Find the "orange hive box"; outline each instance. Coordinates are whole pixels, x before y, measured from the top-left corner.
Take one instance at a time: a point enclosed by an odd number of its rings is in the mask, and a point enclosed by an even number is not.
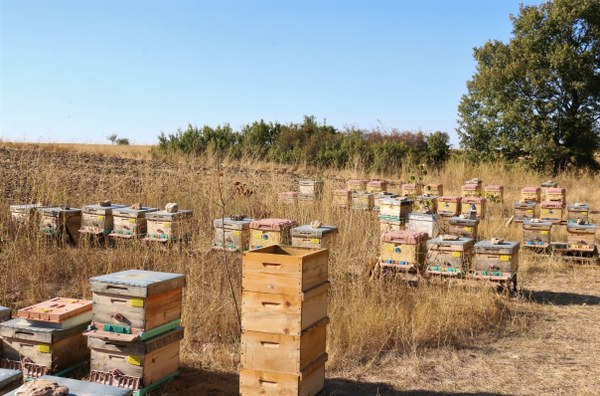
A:
[[[58,297],[21,309],[17,311],[16,317],[32,321],[51,322],[56,324],[65,322],[70,319],[79,318],[80,323],[91,320],[92,310],[92,301],[59,297]]]

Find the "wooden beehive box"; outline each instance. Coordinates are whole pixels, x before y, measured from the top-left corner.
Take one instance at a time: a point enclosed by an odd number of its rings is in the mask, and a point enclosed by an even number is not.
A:
[[[68,387],[68,396],[129,396],[133,395],[133,390],[120,387],[94,383],[87,381],[48,375],[44,375],[39,379],[45,379],[58,384],[60,386]],[[17,391],[19,390],[16,390],[6,396],[18,396]]]
[[[315,199],[321,199],[323,191],[324,183],[322,180],[299,180],[299,197],[311,197]]]
[[[519,242],[505,241],[497,244],[490,241],[480,241],[475,244],[475,248],[474,269],[473,274],[475,278],[483,279],[496,280],[502,281],[511,279],[517,271],[519,266]]]
[[[416,231],[407,230],[405,231],[393,231],[385,233],[381,236],[381,242],[380,265],[384,267],[399,269],[409,272],[419,271],[423,269],[427,248],[426,244],[428,237],[427,233]]]
[[[263,331],[244,331],[241,340],[241,366],[255,370],[275,372],[293,375],[300,375],[305,367],[326,353],[326,328],[329,318],[323,318],[318,322],[302,332],[301,336],[270,333],[267,328]]]
[[[292,191],[288,191],[290,192],[280,192],[278,195],[278,202],[284,204],[290,204],[294,205],[298,203],[298,192]]]
[[[72,242],[77,242],[79,237],[78,231],[81,223],[81,210],[73,208],[53,207],[44,207],[39,209],[40,215],[40,229],[43,234],[49,236],[68,239]]]
[[[521,222],[525,220],[523,219],[530,218],[536,218],[536,211],[538,204],[535,202],[526,202],[518,201],[513,203],[514,213],[514,222]]]
[[[413,201],[409,199],[403,198],[386,198],[380,200],[379,205],[379,217],[380,221],[397,222],[401,223],[401,224],[405,223],[409,213],[411,212],[412,208]]]
[[[425,186],[424,190],[424,194],[429,195],[436,196],[441,197],[439,196],[443,196],[443,184],[439,183],[430,183]]]
[[[461,189],[461,193],[463,197],[479,197],[482,195],[481,186],[478,184],[464,184]]]
[[[333,191],[333,202],[335,206],[342,208],[349,208],[351,205],[351,195],[352,191],[348,189],[337,189]]]
[[[437,213],[438,209],[438,197],[429,195],[421,195],[416,197],[413,203],[412,208],[413,211],[419,213]]]
[[[147,227],[147,232],[145,240],[150,241],[166,242],[183,241],[191,239],[192,233],[192,225],[191,221],[193,214],[193,210],[178,210],[175,212],[165,210],[146,213]]]
[[[352,193],[352,208],[354,209],[365,210],[369,211],[373,209],[374,205],[374,200],[375,194],[371,193],[361,192],[357,191]]]
[[[0,322],[2,322],[10,319],[11,317],[11,309],[7,307],[1,306],[0,307]]]
[[[156,212],[158,208],[141,207],[139,210],[131,207],[125,207],[123,208],[119,208],[113,209],[113,220],[114,224],[113,231],[109,233],[109,237],[129,239],[134,238],[140,238],[145,236],[147,232],[147,225],[146,214],[152,212]]]
[[[179,367],[179,360],[180,344],[184,334],[184,328],[179,326],[173,329],[159,334],[145,341],[138,340],[130,342],[122,341],[118,334],[100,337],[93,335],[88,337],[87,344],[91,351],[90,368],[90,377],[91,381],[117,386],[119,378],[111,374],[116,370],[128,378],[131,388],[135,389],[147,387],[176,372]]]
[[[297,227],[291,229],[291,238],[292,240],[291,245],[294,247],[298,247],[318,249],[323,248],[331,249],[332,246],[338,231],[337,227],[323,225],[316,228],[312,227],[309,223],[309,225],[304,225]]]
[[[381,202],[384,200],[394,198],[398,198],[398,196],[392,193],[386,192],[382,192],[378,193],[375,193],[374,200],[373,210],[376,211],[380,211],[381,207]]]
[[[550,246],[551,240],[551,232],[553,223],[549,221],[541,221],[538,219],[525,219],[522,226],[523,234],[522,242],[524,247],[539,248],[545,248]]]
[[[129,270],[90,278],[90,285],[93,296],[93,318],[94,326],[98,332],[114,332],[134,335],[152,330],[161,326],[180,321],[182,309],[182,290],[185,285],[185,276],[181,274],[138,270]]]
[[[490,202],[497,203],[501,203],[503,202],[504,194],[504,187],[501,185],[490,185],[485,187],[485,195],[486,199]]]
[[[590,208],[589,204],[585,203],[576,203],[567,205],[567,219],[569,223],[576,223],[578,219],[582,220],[584,222],[589,222],[589,214]]]
[[[585,224],[571,223],[567,223],[567,242],[569,250],[588,251],[593,251],[595,247],[595,237],[597,226],[596,224]]]
[[[430,237],[428,238],[433,238],[437,236],[439,232],[439,216],[436,214],[429,214],[417,213],[413,212],[408,214],[408,221],[406,227],[407,230],[425,233]]]
[[[24,204],[20,205],[10,205],[11,220],[16,223],[28,223],[37,221],[37,217],[38,211],[42,208],[42,204]]]
[[[469,237],[477,240],[478,234],[478,230],[479,220],[460,217],[452,217],[449,221],[449,226],[448,233],[454,235]]]
[[[401,230],[405,230],[405,220],[400,220],[396,221],[390,220],[386,220],[380,219],[380,229],[381,233],[384,233],[392,231]]]
[[[566,203],[566,190],[563,188],[556,187],[553,187],[545,189],[545,195],[544,193],[545,201],[559,202],[563,204],[563,207]]]
[[[483,190],[482,189],[483,184],[483,180],[478,178],[473,178],[464,182],[464,185],[473,184],[475,184],[479,186],[479,191]]]
[[[8,369],[0,368],[0,394],[5,394],[17,388],[22,384],[23,378],[23,372],[19,370]],[[1,345],[1,339],[0,342]]]
[[[541,183],[541,192],[542,196],[545,196],[548,188],[556,188],[558,187],[558,183],[554,181],[547,181]]]
[[[457,216],[461,213],[462,207],[461,205],[462,201],[462,197],[458,196],[439,196],[438,199],[438,214],[446,216]]]
[[[295,221],[286,219],[267,218],[267,219],[256,220],[250,223],[250,250],[257,249],[269,246],[280,245],[291,245],[291,238],[290,229],[298,225]]]
[[[347,181],[347,189],[353,191],[366,191],[368,180],[358,179],[351,179]]]
[[[15,317],[27,320],[31,324],[35,326],[62,329],[66,329],[83,324],[89,324],[92,318],[92,301],[88,300],[75,299],[62,297],[58,297],[27,307],[18,310]]]
[[[409,183],[407,184],[402,184],[401,191],[402,189],[402,195],[405,197],[415,198],[420,195],[422,194],[422,184],[418,183]]]
[[[381,193],[386,191],[387,189],[387,181],[383,180],[375,179],[373,179],[368,182],[366,187],[366,191],[370,193]]]
[[[562,202],[556,201],[543,201],[540,205],[540,216],[539,216],[541,220],[549,221],[555,224],[560,224],[562,220],[564,210],[564,206]]]
[[[487,205],[487,199],[483,197],[464,197],[461,204],[462,208],[462,214],[467,215],[471,214],[472,207],[474,207],[476,211],[476,217],[480,219],[486,218],[485,217]]]
[[[426,273],[434,275],[455,276],[463,276],[469,271],[472,260],[473,248],[475,242],[474,239],[467,237],[441,236],[427,241],[428,251],[426,262],[427,266]]]
[[[541,191],[539,187],[525,187],[521,189],[521,201],[524,202],[534,202],[538,203],[541,202],[540,195],[541,195]]]
[[[234,252],[241,251],[245,251],[249,249],[250,241],[250,224],[255,220],[248,218],[242,218],[237,220],[230,217],[214,219],[213,223],[214,227],[214,237],[212,245],[212,249],[217,250],[225,250]]]
[[[113,230],[114,226],[113,213],[112,214],[113,209],[122,208],[126,207],[126,205],[112,204],[105,205],[101,204],[92,204],[82,206],[82,215],[80,233],[96,235],[107,235]]]
[[[300,375],[293,375],[269,371],[254,370],[243,368],[240,369],[240,396],[247,396],[262,395],[271,396],[295,395],[302,396],[311,396],[320,395],[325,385],[325,363],[327,360],[327,355],[322,355],[302,370]]]
[[[89,358],[89,354],[83,333],[88,326],[87,322],[67,329],[58,329],[35,326],[23,319],[13,319],[0,324],[0,335],[3,340],[2,359],[7,359],[13,367],[22,370],[25,376],[36,377],[69,368]],[[34,362],[23,362],[24,357]]]

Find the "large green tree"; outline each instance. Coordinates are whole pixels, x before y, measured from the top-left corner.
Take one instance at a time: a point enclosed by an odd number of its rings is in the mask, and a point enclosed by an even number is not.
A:
[[[494,160],[501,156],[509,161],[524,159],[534,169],[554,172],[572,166],[598,168],[599,164],[594,156],[600,149],[600,0],[555,0],[536,6],[521,6],[518,16],[512,16],[513,36],[507,44],[499,41],[488,41],[482,47],[473,49],[477,63],[476,72],[467,84],[468,93],[462,97],[458,110],[459,116],[458,133],[469,158],[476,160]]]

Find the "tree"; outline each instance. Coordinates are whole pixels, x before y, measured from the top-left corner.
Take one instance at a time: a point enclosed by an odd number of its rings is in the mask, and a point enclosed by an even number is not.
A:
[[[115,140],[115,143],[118,145],[129,145],[130,143],[128,138],[119,138]]]
[[[459,116],[457,132],[469,159],[494,161],[500,156],[511,162],[526,158],[529,165],[534,169],[554,172],[570,166],[596,168],[600,167],[593,154],[600,149],[600,2],[596,0],[555,0],[536,6],[521,6],[517,16],[512,16],[513,35],[508,44],[497,41],[488,41],[482,47],[473,49],[477,65],[475,75],[467,83],[468,93],[462,97],[458,109]]]
[[[118,137],[116,133],[114,133],[108,136],[107,135],[107,139],[112,143],[110,144],[115,144],[117,140]]]
[[[426,140],[427,147],[426,152],[426,158],[428,165],[439,168],[443,166],[450,157],[450,153],[449,136],[447,133],[439,131],[434,132],[434,133],[427,135]]]

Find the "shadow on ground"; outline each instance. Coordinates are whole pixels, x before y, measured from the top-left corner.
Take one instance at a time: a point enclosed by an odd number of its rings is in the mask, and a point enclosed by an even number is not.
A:
[[[533,302],[540,304],[547,304],[563,306],[572,305],[600,305],[600,297],[591,295],[587,295],[563,292],[543,291],[533,291],[523,290],[523,296]]]
[[[434,395],[446,395],[457,396],[462,395],[467,396],[472,395],[495,396],[502,396],[503,394],[497,393],[475,392],[477,393],[459,392],[440,392],[416,389],[412,390],[397,390],[385,383],[372,383],[336,378],[326,380],[327,395],[336,396],[354,396],[358,395],[371,396],[403,396],[414,395],[419,396]]]

